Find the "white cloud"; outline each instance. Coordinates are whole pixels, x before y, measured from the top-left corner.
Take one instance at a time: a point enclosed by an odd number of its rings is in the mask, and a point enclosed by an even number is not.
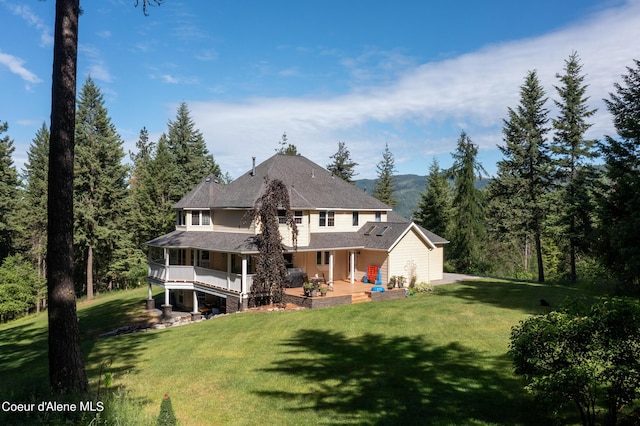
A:
[[[17,75],[25,81],[25,82],[35,84],[42,82],[42,80],[35,74],[24,67],[23,65],[25,61],[15,56],[4,53],[0,51],[0,65],[6,66],[9,70],[11,72]],[[29,89],[31,85],[27,85],[27,89]]]
[[[487,46],[480,50],[442,61],[426,63],[409,69],[389,83],[357,88],[344,95],[320,98],[256,98],[235,102],[188,102],[194,118],[221,163],[235,176],[246,170],[252,155],[263,159],[272,155],[283,130],[303,154],[317,161],[334,153],[340,140],[345,140],[354,158],[364,159],[372,167],[361,164],[359,172],[363,178],[379,160],[386,141],[397,159],[414,158],[422,152],[452,152],[463,125],[473,142],[480,144],[482,149],[495,149],[495,144],[500,142],[500,128],[508,107],[515,107],[519,101],[519,89],[528,70],[536,69],[550,99],[555,98],[556,73],[562,72],[565,59],[576,50],[582,62],[592,106],[598,108],[589,137],[601,138],[604,133],[613,134],[613,129],[602,101],[613,89],[613,85],[639,55],[635,41],[640,39],[640,0],[631,0],[623,6],[602,11],[582,21],[543,36]],[[394,58],[405,70],[407,60],[401,55]],[[357,68],[358,64],[355,58],[348,65]],[[441,130],[438,134],[430,134],[435,126]],[[550,101],[546,107],[554,108]]]
[[[16,15],[20,16],[24,20],[31,26],[36,28],[40,33],[41,46],[49,46],[53,45],[54,38],[50,29],[39,16],[35,15],[27,5],[19,5],[8,3],[6,3],[7,7]]]
[[[84,55],[88,63],[87,68],[87,72],[94,80],[101,81],[108,83],[112,82],[113,78],[107,66],[102,58],[99,50],[95,46],[84,44],[79,44],[79,52]]]

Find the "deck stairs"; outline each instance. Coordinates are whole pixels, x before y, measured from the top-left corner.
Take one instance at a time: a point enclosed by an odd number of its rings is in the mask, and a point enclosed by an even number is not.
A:
[[[360,292],[362,293],[353,293],[352,296],[352,304],[367,302],[371,302],[371,298],[369,293],[364,292]]]

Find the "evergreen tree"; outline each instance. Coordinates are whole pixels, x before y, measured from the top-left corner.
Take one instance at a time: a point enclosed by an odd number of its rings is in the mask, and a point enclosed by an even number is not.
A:
[[[73,199],[74,137],[76,94],[76,81],[78,34],[78,22],[80,11],[79,0],[57,0],[54,36],[51,123],[48,187],[48,229],[47,252],[48,314],[49,333],[48,338],[49,381],[52,389],[56,392],[74,392],[87,393],[88,383],[81,350],[73,278],[74,273],[73,250]]]
[[[80,345],[73,277],[74,273],[73,248],[74,150],[74,138],[76,95],[76,81],[78,38],[78,23],[80,12],[79,0],[56,0],[53,59],[51,122],[48,191],[47,291],[49,304],[48,315],[49,332],[48,337],[49,382],[51,387],[56,393],[87,392],[88,384]],[[143,10],[146,15],[148,5],[160,5],[164,0],[142,0]]]
[[[454,181],[453,216],[451,223],[451,229],[449,233],[451,242],[450,258],[460,272],[477,272],[482,270],[482,243],[486,233],[483,206],[483,195],[475,186],[476,174],[486,173],[481,164],[477,162],[478,147],[474,144],[463,130],[457,142],[456,152],[452,154],[454,162],[449,172]]]
[[[353,183],[353,176],[356,174],[353,168],[359,164],[351,159],[349,150],[346,147],[345,142],[340,141],[338,144],[338,151],[330,157],[334,160],[331,164],[327,165],[327,169],[336,176],[350,183]]]
[[[221,177],[221,170],[208,150],[202,134],[195,126],[194,122],[190,116],[190,112],[186,103],[182,102],[178,108],[175,120],[168,123],[167,143],[174,160],[178,172],[174,180],[176,197],[175,202],[210,173]]]
[[[173,183],[177,177],[178,169],[169,150],[166,134],[162,134],[157,144],[149,140],[147,129],[143,128],[136,144],[137,152],[131,155],[133,166],[130,181],[132,207],[130,212],[131,216],[131,222],[137,224],[133,238],[134,247],[144,251],[144,243],[160,234],[169,232],[175,228],[175,213],[172,206],[182,195]]]
[[[581,66],[577,53],[573,52],[565,62],[564,75],[556,75],[562,85],[556,88],[560,99],[554,101],[559,110],[559,115],[557,119],[552,120],[555,133],[551,148],[555,156],[557,171],[557,179],[562,185],[559,198],[561,211],[559,221],[568,240],[569,247],[570,279],[571,283],[575,283],[577,277],[576,268],[576,252],[588,252],[589,241],[594,233],[590,213],[593,209],[590,193],[596,178],[595,169],[585,162],[596,157],[594,140],[585,140],[584,135],[591,125],[585,121],[597,111],[587,106],[588,99],[585,95],[587,87],[584,83],[584,77],[581,73]]]
[[[102,95],[92,79],[88,77],[82,89],[79,97],[76,126],[75,191],[75,238],[80,264],[85,266],[87,298],[93,298],[94,282],[94,273],[110,289],[113,278],[111,267],[116,251],[125,244],[128,238],[124,224],[126,209],[125,201],[128,195],[126,178],[128,169],[122,163],[124,155],[122,141],[110,119]]]
[[[600,149],[605,158],[607,183],[599,202],[602,239],[600,252],[606,265],[623,282],[637,286],[640,282],[640,208],[640,60],[634,60],[635,68],[627,67],[628,73],[622,76],[622,83],[615,83],[615,93],[610,93],[610,99],[605,99],[608,110],[611,112],[618,137],[607,136],[600,145]]]
[[[393,154],[389,150],[388,144],[385,144],[385,149],[383,153],[383,159],[377,164],[378,176],[372,195],[382,202],[392,207],[397,205],[397,201],[393,195],[395,188],[395,162]]]
[[[8,135],[2,136],[8,129],[8,124],[5,122],[0,122],[0,262],[13,251],[14,245],[18,230],[17,226],[18,192],[18,183],[17,172],[13,163],[12,156],[14,150],[13,141]]]
[[[276,151],[277,154],[286,155],[300,155],[298,151],[296,146],[288,142],[287,136],[285,131],[280,142],[279,141],[280,148],[277,148]]]
[[[41,128],[37,131],[27,153],[27,161],[24,166],[22,179],[24,187],[25,213],[24,217],[25,225],[25,238],[29,244],[27,250],[30,259],[36,267],[40,277],[44,278],[46,274],[47,215],[48,177],[48,159],[50,134],[44,122]]]
[[[445,173],[440,170],[438,160],[434,157],[430,166],[424,191],[420,195],[421,199],[418,203],[418,209],[414,213],[414,219],[418,224],[440,236],[445,236],[451,218],[451,199],[449,182]]]
[[[548,111],[544,106],[547,99],[535,71],[530,71],[527,75],[524,83],[520,88],[520,104],[514,109],[508,108],[508,119],[504,120],[503,130],[505,146],[498,146],[504,157],[498,164],[497,176],[492,182],[489,189],[492,205],[496,207],[491,216],[497,230],[511,234],[520,238],[526,251],[529,239],[532,235],[535,243],[538,277],[538,282],[544,282],[544,270],[542,248],[542,237],[545,220],[548,210],[548,201],[547,196],[552,184],[552,165],[548,145],[545,136],[548,131]]]

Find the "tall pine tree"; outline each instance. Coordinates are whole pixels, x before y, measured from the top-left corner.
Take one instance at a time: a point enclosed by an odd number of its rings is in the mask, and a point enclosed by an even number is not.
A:
[[[544,106],[547,100],[544,90],[539,81],[536,71],[530,71],[527,75],[524,83],[520,88],[520,104],[514,109],[508,108],[508,119],[504,120],[503,132],[505,146],[498,146],[504,157],[498,164],[497,176],[492,182],[489,190],[494,206],[499,206],[500,214],[492,214],[496,226],[503,231],[519,236],[526,250],[530,236],[534,239],[536,253],[538,281],[543,283],[545,279],[542,248],[542,238],[545,220],[548,212],[548,196],[552,183],[552,164],[546,135],[548,131],[548,111]]]
[[[372,195],[382,202],[392,207],[397,205],[397,201],[393,195],[395,188],[395,162],[393,154],[389,150],[388,144],[385,144],[385,149],[383,153],[383,158],[377,165],[378,176]]]
[[[27,242],[27,250],[30,259],[37,268],[39,276],[43,278],[46,276],[47,211],[48,183],[48,163],[49,143],[50,133],[44,122],[41,128],[37,131],[27,153],[27,161],[24,166],[22,178],[24,188],[25,210],[25,238]]]
[[[485,171],[481,164],[477,162],[478,147],[474,144],[463,130],[457,142],[456,152],[452,154],[454,162],[449,172],[454,181],[453,216],[451,223],[450,239],[451,243],[450,258],[460,272],[479,272],[483,269],[482,252],[482,242],[486,233],[484,221],[483,195],[476,187],[476,173],[481,176]]]
[[[336,176],[350,183],[353,183],[353,178],[356,173],[355,173],[354,169],[358,164],[351,159],[349,150],[347,148],[345,142],[341,141],[338,144],[338,151],[329,158],[333,158],[333,163],[327,165],[327,169]]]
[[[5,122],[0,122],[0,263],[13,251],[14,243],[18,233],[17,219],[16,215],[18,207],[18,185],[17,172],[13,163],[12,155],[14,150],[13,141],[7,134],[2,138],[2,134],[8,131],[8,124]]]
[[[594,230],[590,213],[593,209],[591,193],[596,179],[595,169],[587,162],[596,156],[594,140],[586,140],[584,135],[591,125],[585,121],[597,111],[588,107],[586,93],[587,87],[584,83],[584,77],[581,73],[582,68],[577,53],[573,52],[565,62],[564,75],[556,75],[562,84],[555,87],[560,99],[554,101],[559,110],[558,118],[552,120],[555,132],[551,148],[556,164],[556,181],[561,184],[560,193],[557,198],[560,202],[560,213],[558,220],[562,230],[568,241],[569,261],[570,270],[569,277],[571,283],[575,283],[577,278],[576,265],[576,257],[579,252],[586,253],[589,249],[589,242],[592,238]]]
[[[124,224],[126,215],[127,181],[127,168],[122,162],[124,156],[123,143],[108,115],[101,92],[92,79],[88,77],[82,89],[79,97],[76,124],[76,148],[74,189],[75,203],[75,240],[78,253],[78,263],[84,266],[87,298],[92,299],[96,275],[107,288],[111,288],[113,277],[111,273],[112,262],[117,260],[114,256],[117,250],[123,246],[128,238]]]
[[[168,123],[167,144],[177,168],[177,174],[174,180],[176,197],[175,202],[208,175],[213,174],[221,178],[222,174],[220,169],[213,157],[208,151],[203,135],[196,127],[186,103],[182,102],[178,108],[175,120]]]
[[[418,224],[440,236],[445,236],[451,217],[451,189],[446,174],[440,169],[438,161],[434,158],[430,166],[424,191],[420,195],[420,200],[417,205],[418,209],[414,213],[414,219]]]
[[[606,167],[606,185],[599,203],[602,239],[601,254],[605,263],[621,281],[637,286],[640,282],[640,209],[640,60],[634,60],[635,68],[627,67],[627,74],[622,76],[622,83],[615,83],[615,93],[610,93],[610,99],[605,100],[608,109],[611,113],[618,137],[607,136],[600,145],[600,149],[604,156]]]

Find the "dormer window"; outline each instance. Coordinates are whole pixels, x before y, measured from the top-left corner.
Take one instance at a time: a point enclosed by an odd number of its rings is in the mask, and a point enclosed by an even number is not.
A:
[[[200,225],[200,212],[198,211],[193,211],[191,217],[192,218],[191,223],[192,221],[191,225],[197,226]]]
[[[375,222],[381,222],[382,212],[377,211],[376,213],[375,211]]]

